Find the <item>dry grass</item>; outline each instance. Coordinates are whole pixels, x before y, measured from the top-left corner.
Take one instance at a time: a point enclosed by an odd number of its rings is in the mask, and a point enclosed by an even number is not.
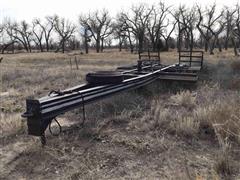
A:
[[[206,84],[193,91],[181,91],[174,95],[169,96],[169,102],[166,102],[160,99],[154,100],[151,105],[151,111],[147,113],[142,119],[142,123],[139,128],[146,131],[153,131],[160,136],[165,132],[189,139],[206,139],[219,144],[219,148],[216,152],[215,160],[213,166],[214,171],[221,177],[228,179],[232,177],[233,171],[237,168],[232,161],[232,153],[233,149],[237,148],[240,142],[240,99],[240,95],[238,91],[235,91],[223,89],[217,84],[210,85]],[[237,147],[231,147],[230,143],[238,144]],[[216,174],[212,177],[218,177]]]
[[[201,81],[194,87],[183,89],[189,87],[173,83],[155,83],[151,86],[115,96],[86,107],[87,115],[86,129],[80,130],[67,131],[58,137],[50,138],[47,148],[43,151],[37,145],[27,149],[20,157],[15,160],[12,174],[7,174],[11,178],[38,178],[89,179],[144,178],[160,178],[165,177],[166,179],[187,178],[211,179],[218,177],[215,173],[226,177],[235,173],[240,173],[232,170],[239,167],[233,167],[233,161],[238,162],[238,158],[233,159],[232,150],[237,147],[229,144],[240,144],[240,126],[239,61],[229,52],[217,53],[213,56],[205,54],[205,68],[200,76]],[[0,134],[7,137],[11,134],[16,134],[20,136],[26,125],[19,116],[25,109],[25,99],[29,96],[40,97],[47,94],[51,89],[64,89],[84,82],[86,73],[90,71],[113,69],[118,66],[134,63],[139,55],[126,52],[107,51],[99,54],[91,52],[87,55],[76,52],[67,54],[53,53],[26,53],[15,55],[4,55],[4,59],[1,65],[2,80],[0,128]],[[162,61],[168,64],[175,63],[179,55],[174,51],[161,53]],[[63,119],[76,120],[81,119],[81,109],[63,115]],[[76,69],[73,58],[78,57],[79,70]],[[72,61],[72,68],[70,64],[70,57]]]
[[[8,135],[14,134],[18,134],[23,132],[25,128],[24,126],[25,124],[21,118],[20,114],[19,113],[11,114],[5,114],[1,113],[0,116],[0,126],[1,124],[0,133],[0,137],[2,137]]]
[[[177,119],[177,120],[170,123],[170,127],[175,130],[177,134],[189,137],[191,137],[198,133],[199,129],[199,122],[194,120],[193,117],[183,117],[181,118],[181,117]]]
[[[188,90],[186,91],[182,91],[177,93],[177,94],[170,97],[170,101],[171,101],[175,104],[173,105],[182,106],[187,108],[191,108],[195,106],[196,96],[196,95],[192,93]]]
[[[223,139],[223,137],[219,134],[218,130],[219,131],[217,127],[215,129],[215,133],[216,133],[220,148],[218,153],[216,161],[214,165],[215,171],[219,174],[224,176],[227,177],[232,174],[232,166],[230,156],[230,151],[231,147],[230,142],[229,142],[227,137]]]
[[[168,128],[177,132],[179,135],[186,134],[190,136],[194,136],[198,133],[202,133],[211,134],[214,130],[214,126],[218,126],[219,130],[219,134],[224,138],[228,136],[233,139],[238,140],[240,135],[240,123],[239,119],[240,115],[240,106],[239,108],[240,97],[238,93],[234,93],[228,90],[229,94],[223,94],[221,89],[217,90],[215,85],[211,89],[209,86],[201,88],[196,92],[184,91],[175,94],[177,95],[170,96],[171,101],[167,104],[160,100],[154,101],[152,104],[152,108],[150,118],[153,121],[152,126],[156,128],[161,127]]]

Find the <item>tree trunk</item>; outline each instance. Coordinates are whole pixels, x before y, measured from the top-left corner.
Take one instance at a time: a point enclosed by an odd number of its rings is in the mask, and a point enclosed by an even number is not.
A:
[[[28,46],[25,44],[24,43],[24,47],[27,52],[29,52]]]
[[[219,40],[219,38],[217,38],[217,45],[220,53],[221,51],[222,53],[222,48],[221,44]]]
[[[132,44],[130,44],[130,52],[133,53],[134,52],[134,48]]]
[[[133,45],[132,44],[131,39],[129,42],[130,48],[130,52],[133,53],[134,49]]]
[[[46,49],[48,53],[49,51],[49,42],[47,38],[46,39]]]
[[[215,47],[215,43],[216,39],[215,37],[211,45],[210,50],[210,55],[214,55],[214,52],[213,51]]]
[[[122,50],[122,41],[120,36],[119,38],[119,52],[123,51]]]
[[[101,52],[103,52],[104,46],[104,38],[101,38]]]
[[[180,52],[182,48],[181,49],[182,43],[182,32],[180,31],[182,31],[180,27],[180,25],[178,25],[178,44],[177,42],[178,48],[179,53]]]
[[[155,44],[157,44],[154,38],[155,37],[151,35],[150,38],[152,45],[152,51],[155,52],[157,45]]]
[[[100,39],[97,39],[96,42],[96,52],[99,53],[100,49]]]
[[[84,39],[85,43],[84,41],[85,45],[85,52],[87,55],[89,51],[88,50],[88,39],[85,35],[85,41]]]
[[[143,50],[143,37],[139,36],[138,41],[139,39],[138,50],[140,52],[144,51]]]
[[[84,40],[85,48],[85,52],[87,55],[89,51],[87,50],[89,49],[88,46],[89,38],[87,33],[87,29],[85,29],[84,32]]]
[[[43,47],[41,42],[40,40],[39,44],[41,52],[43,52]]]
[[[134,48],[132,44],[132,41],[130,36],[130,32],[128,30],[128,37],[130,48],[131,53],[133,53]]]
[[[62,40],[62,53],[66,52],[65,51],[65,40]]]
[[[152,49],[154,53],[156,50],[156,48],[157,46],[155,42],[153,42],[153,49]]]
[[[14,54],[15,48],[15,42],[13,42],[12,45],[12,54]]]
[[[165,40],[165,50],[168,51],[169,51],[169,47],[168,40]],[[159,50],[160,52],[160,47]]]
[[[208,51],[209,41],[207,40],[205,40],[204,45],[205,52],[207,52]]]
[[[190,36],[189,34],[190,39],[189,37],[190,43],[189,42],[190,45],[190,51],[193,51],[194,43],[194,39],[192,29],[190,29]]]
[[[30,42],[28,38],[26,38],[27,40],[27,45],[30,52],[30,54],[32,49],[31,48]]]
[[[228,35],[225,40],[224,47],[225,50],[228,50],[228,46],[229,38]]]
[[[200,42],[199,47],[200,48],[202,49],[203,47],[203,38],[200,34],[200,41],[199,44]]]
[[[234,55],[237,56],[238,56],[237,48],[234,38],[232,36],[231,40],[234,47]]]
[[[188,49],[190,48],[190,39],[188,34],[187,37],[185,38],[185,42],[184,45],[185,43],[185,48]]]

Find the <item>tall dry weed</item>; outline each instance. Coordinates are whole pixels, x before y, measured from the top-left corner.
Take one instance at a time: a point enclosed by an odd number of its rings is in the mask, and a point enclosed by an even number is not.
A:
[[[171,101],[176,104],[176,105],[185,107],[190,108],[191,108],[196,105],[195,100],[196,102],[196,96],[188,90],[184,91],[182,91],[178,93],[177,94],[170,97],[170,101]]]
[[[18,133],[24,131],[24,123],[19,113],[13,114],[8,114],[0,113],[0,136],[8,135]]]
[[[221,134],[218,132],[222,131],[216,126],[214,128],[217,138],[219,145],[219,150],[217,153],[216,160],[214,166],[215,171],[220,175],[224,176],[225,177],[229,177],[232,173],[232,166],[230,157],[231,145],[229,141],[228,137],[223,138]]]

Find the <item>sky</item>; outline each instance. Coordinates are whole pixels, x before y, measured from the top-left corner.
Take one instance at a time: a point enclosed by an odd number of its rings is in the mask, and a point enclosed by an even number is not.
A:
[[[76,23],[79,15],[83,13],[88,13],[97,9],[104,9],[102,8],[108,9],[111,15],[114,16],[118,12],[122,10],[126,10],[130,8],[133,4],[146,3],[151,4],[160,2],[158,0],[0,0],[0,22],[6,17],[10,17],[10,18],[18,21],[25,20],[30,23],[34,17],[43,18],[48,15],[52,15],[57,14],[62,17],[64,17]],[[180,4],[185,4],[190,6],[196,2],[201,5],[204,6],[211,4],[215,2],[220,7],[226,5],[231,7],[240,2],[240,0],[165,0],[166,4],[171,5],[177,6]]]

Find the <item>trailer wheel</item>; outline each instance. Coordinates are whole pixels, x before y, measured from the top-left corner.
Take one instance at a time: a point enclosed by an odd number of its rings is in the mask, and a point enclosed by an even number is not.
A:
[[[99,72],[89,73],[86,75],[86,81],[90,84],[95,84],[99,85],[108,84],[117,84],[122,82],[124,78],[123,79],[123,74],[121,72],[113,71],[97,71]]]

